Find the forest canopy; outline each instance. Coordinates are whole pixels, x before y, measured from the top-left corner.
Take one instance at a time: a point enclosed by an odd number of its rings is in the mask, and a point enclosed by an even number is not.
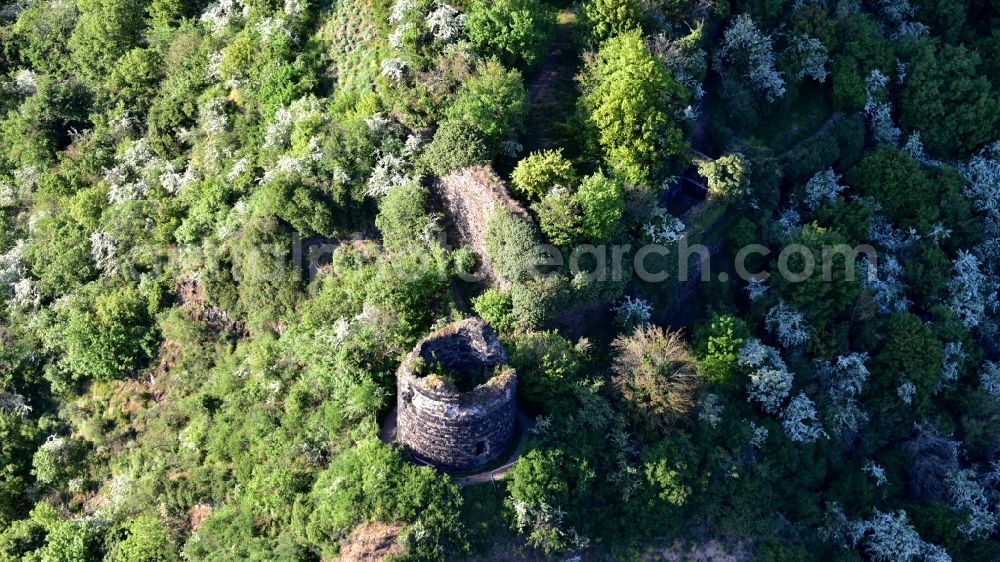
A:
[[[984,0],[578,0],[17,0],[0,7],[0,562],[106,562],[552,559],[557,560],[696,559],[707,552],[754,561],[986,562],[1000,559],[1000,5]],[[478,476],[450,473],[421,463],[391,438],[398,366],[423,337],[469,316],[483,318],[495,332],[517,377],[518,435],[509,454]]]

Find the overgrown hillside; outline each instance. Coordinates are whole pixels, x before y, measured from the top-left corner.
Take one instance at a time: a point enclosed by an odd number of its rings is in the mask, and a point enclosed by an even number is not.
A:
[[[991,561],[1000,559],[1000,263],[1000,6],[986,0],[582,0],[218,0],[16,0],[0,10],[0,562],[262,561],[547,559],[680,559],[720,551],[737,560]],[[439,327],[474,315],[497,330],[518,378],[518,406],[534,424],[515,466],[498,481],[476,485],[412,461],[382,430],[396,400],[395,369],[418,340]],[[484,217],[450,217],[442,189],[454,186]]]

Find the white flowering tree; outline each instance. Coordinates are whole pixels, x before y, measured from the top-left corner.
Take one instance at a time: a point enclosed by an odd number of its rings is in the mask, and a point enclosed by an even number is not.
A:
[[[418,63],[417,53],[429,46],[439,50],[461,45],[459,40],[463,35],[467,17],[453,6],[442,1],[426,2],[418,2],[414,0],[396,0],[392,6],[388,20],[389,26],[388,43],[396,53],[389,59],[404,60],[408,63]],[[400,69],[400,63],[392,63],[393,68]],[[387,67],[383,65],[384,73]]]
[[[27,246],[23,240],[19,240],[9,251],[0,255],[0,298],[6,299],[8,308],[21,310],[37,308],[40,303],[40,292],[36,283],[30,276],[27,266],[23,260]]]
[[[629,329],[648,324],[650,320],[652,311],[652,306],[647,300],[637,297],[625,296],[621,302],[614,307],[617,322],[624,328]]]
[[[964,350],[961,342],[948,342],[944,347],[941,372],[941,381],[942,385],[946,383],[955,382],[958,378],[962,367],[969,355]]]
[[[855,546],[859,547],[875,562],[942,562],[952,560],[939,546],[925,542],[910,523],[906,511],[883,512],[876,509],[869,519],[849,524],[848,537]]]
[[[410,163],[401,157],[393,154],[383,154],[377,161],[368,180],[368,188],[366,194],[371,197],[379,198],[383,197],[395,188],[412,183],[418,178],[410,173]]]
[[[103,179],[108,187],[108,202],[113,205],[134,201],[145,197],[150,187],[150,182],[159,177],[159,171],[165,163],[153,153],[148,143],[144,138],[131,143],[115,157],[115,166],[104,170]]]
[[[825,202],[835,203],[840,193],[844,191],[846,187],[839,184],[840,176],[834,172],[832,168],[820,172],[814,175],[807,183],[805,187],[805,194],[804,203],[809,209],[814,211],[818,208]]]
[[[985,212],[995,217],[1000,217],[1000,141],[997,141],[976,154],[967,162],[959,166],[959,170],[965,179],[969,182],[965,190],[966,194],[973,202],[977,209]]]
[[[949,306],[967,328],[974,328],[982,322],[987,312],[994,309],[997,305],[996,292],[996,283],[983,272],[980,260],[970,252],[961,250],[952,265],[952,276],[948,284],[948,288],[950,296]]]
[[[757,449],[761,449],[766,442],[769,435],[769,431],[767,427],[759,425],[750,420],[749,425],[751,430],[750,445]]]
[[[904,404],[911,405],[917,393],[917,387],[911,380],[905,380],[899,384],[897,388],[897,395]]]
[[[888,479],[884,467],[868,460],[862,469],[864,473],[869,475],[874,479],[876,486],[882,486],[888,483]]]
[[[786,434],[793,442],[811,443],[826,435],[818,419],[815,404],[810,398],[803,393],[799,393],[789,403],[781,415],[782,426]]]
[[[464,25],[465,16],[452,6],[444,3],[439,3],[434,10],[426,16],[427,27],[431,30],[436,40],[444,42],[450,42],[457,38],[460,34]]]
[[[919,131],[914,131],[907,139],[902,148],[919,164],[926,167],[939,167],[943,165],[941,161],[931,158],[926,152]]]
[[[887,87],[889,78],[879,70],[874,68],[866,80],[866,103],[864,109],[868,117],[871,131],[876,141],[898,146],[902,132],[895,125],[892,118],[892,107],[888,99]]]
[[[723,64],[740,69],[756,90],[765,96],[768,101],[773,101],[783,96],[785,92],[785,81],[775,67],[775,60],[771,37],[761,32],[748,14],[741,14],[734,18],[724,33],[722,45],[718,52],[718,67],[722,68]]]
[[[563,550],[572,550],[585,548],[589,542],[587,538],[580,535],[572,528],[564,525],[565,512],[558,507],[554,508],[544,502],[533,505],[522,501],[512,500],[512,504],[514,516],[514,524],[518,531],[526,536],[528,543],[547,552]]]
[[[800,232],[803,225],[802,216],[795,208],[786,208],[778,218],[777,223],[778,231],[785,237],[790,237]]]
[[[1000,363],[990,361],[986,361],[981,368],[980,373],[980,383],[983,390],[996,399],[1000,401]]]
[[[31,69],[22,69],[15,73],[12,81],[3,83],[3,90],[8,93],[19,96],[27,97],[35,94],[37,90],[37,76]]]
[[[964,194],[972,203],[974,207],[982,216],[982,220],[988,239],[982,246],[982,252],[984,256],[996,258],[1000,255],[1000,140],[976,154],[966,163],[959,166],[959,170],[968,183],[964,190]]]
[[[870,375],[867,365],[868,355],[862,352],[839,356],[834,362],[818,361],[816,371],[823,383],[831,405],[827,418],[835,432],[857,431],[862,423],[868,420],[868,415],[859,407],[857,399],[864,389]]]
[[[210,30],[216,33],[220,32],[233,23],[248,16],[250,11],[250,7],[240,0],[220,0],[209,5],[201,15],[200,20],[206,24]]]
[[[93,231],[89,237],[90,247],[90,255],[97,269],[107,276],[113,276],[118,273],[119,269],[117,261],[117,244],[108,233],[101,231]]]
[[[698,414],[698,421],[705,423],[715,429],[721,422],[723,418],[723,407],[721,403],[720,398],[717,394],[712,393],[708,393],[699,401]]]
[[[748,295],[748,297],[752,302],[756,302],[763,298],[767,293],[769,289],[764,279],[756,277],[749,280],[747,287],[745,289]]]
[[[407,65],[406,61],[400,58],[389,58],[383,60],[381,64],[381,71],[382,75],[388,78],[394,83],[398,84],[403,81]]]
[[[644,234],[655,244],[667,244],[676,241],[680,239],[685,228],[684,223],[661,207],[657,207],[650,218],[648,222],[644,224],[643,229]]]
[[[912,303],[904,294],[905,288],[902,278],[903,272],[902,267],[894,256],[887,254],[879,258],[877,265],[873,265],[866,259],[862,259],[859,263],[862,283],[871,293],[876,305],[879,314],[886,315],[906,312]]]
[[[804,314],[781,301],[769,310],[765,319],[765,323],[768,330],[775,334],[782,346],[788,349],[799,347],[808,340],[810,332],[809,326]]]
[[[991,535],[996,529],[998,522],[998,515],[990,500],[988,492],[979,482],[974,471],[970,469],[963,469],[950,472],[945,481],[950,504],[954,511],[965,514],[965,521],[957,528],[960,532],[970,537],[981,538]]]
[[[24,418],[32,411],[32,407],[28,405],[26,398],[20,394],[0,390],[0,413],[19,418]]]
[[[700,46],[703,33],[700,24],[687,36],[677,39],[672,39],[664,34],[658,34],[652,38],[650,48],[655,55],[660,58],[676,80],[687,88],[695,100],[703,99],[704,93],[703,83],[707,67],[707,53]]]
[[[869,226],[869,236],[872,241],[876,243],[889,252],[897,252],[901,250],[908,249],[921,239],[921,236],[912,228],[905,232],[898,229],[885,217],[877,213],[873,218],[872,222]]]
[[[793,375],[787,368],[777,349],[766,345],[755,338],[746,341],[739,351],[737,363],[748,372],[750,380],[748,388],[748,400],[757,402],[765,412],[772,413],[776,412],[790,393],[793,382]]]
[[[825,82],[828,74],[826,64],[829,58],[828,50],[819,39],[804,34],[800,34],[792,37],[789,43],[788,51],[796,60],[800,68],[795,79],[801,81],[807,76],[820,83]]]
[[[868,358],[868,353],[852,353],[838,357],[832,367],[833,379],[830,384],[831,396],[844,395],[857,396],[861,394],[866,384],[870,374],[866,365]]]
[[[928,31],[928,27],[923,23],[912,21],[915,10],[908,0],[877,0],[873,3],[884,30],[892,39],[898,41],[911,36],[924,36]]]

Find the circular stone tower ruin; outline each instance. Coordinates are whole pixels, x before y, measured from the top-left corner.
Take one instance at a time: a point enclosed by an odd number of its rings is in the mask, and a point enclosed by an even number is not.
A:
[[[507,366],[506,355],[494,331],[481,319],[468,319],[450,325],[422,339],[402,362],[397,374],[397,437],[404,449],[414,457],[443,470],[468,471],[479,469],[495,460],[506,451],[513,435],[516,409],[516,376],[513,369]]]

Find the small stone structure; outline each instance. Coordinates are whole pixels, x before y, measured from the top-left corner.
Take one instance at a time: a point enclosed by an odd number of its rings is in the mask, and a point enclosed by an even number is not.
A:
[[[488,465],[506,451],[513,437],[516,414],[516,373],[506,365],[507,357],[495,333],[483,320],[473,318],[452,324],[426,337],[407,356],[397,372],[397,434],[399,442],[409,454],[440,469],[452,471],[473,471]]]
[[[457,243],[470,249],[480,261],[482,273],[488,285],[504,288],[509,284],[493,271],[486,251],[484,242],[486,226],[491,215],[497,207],[508,210],[515,215],[530,221],[530,217],[524,208],[510,196],[502,179],[489,166],[473,166],[458,170],[438,179],[432,191],[436,205],[446,211],[450,233],[457,237]]]

